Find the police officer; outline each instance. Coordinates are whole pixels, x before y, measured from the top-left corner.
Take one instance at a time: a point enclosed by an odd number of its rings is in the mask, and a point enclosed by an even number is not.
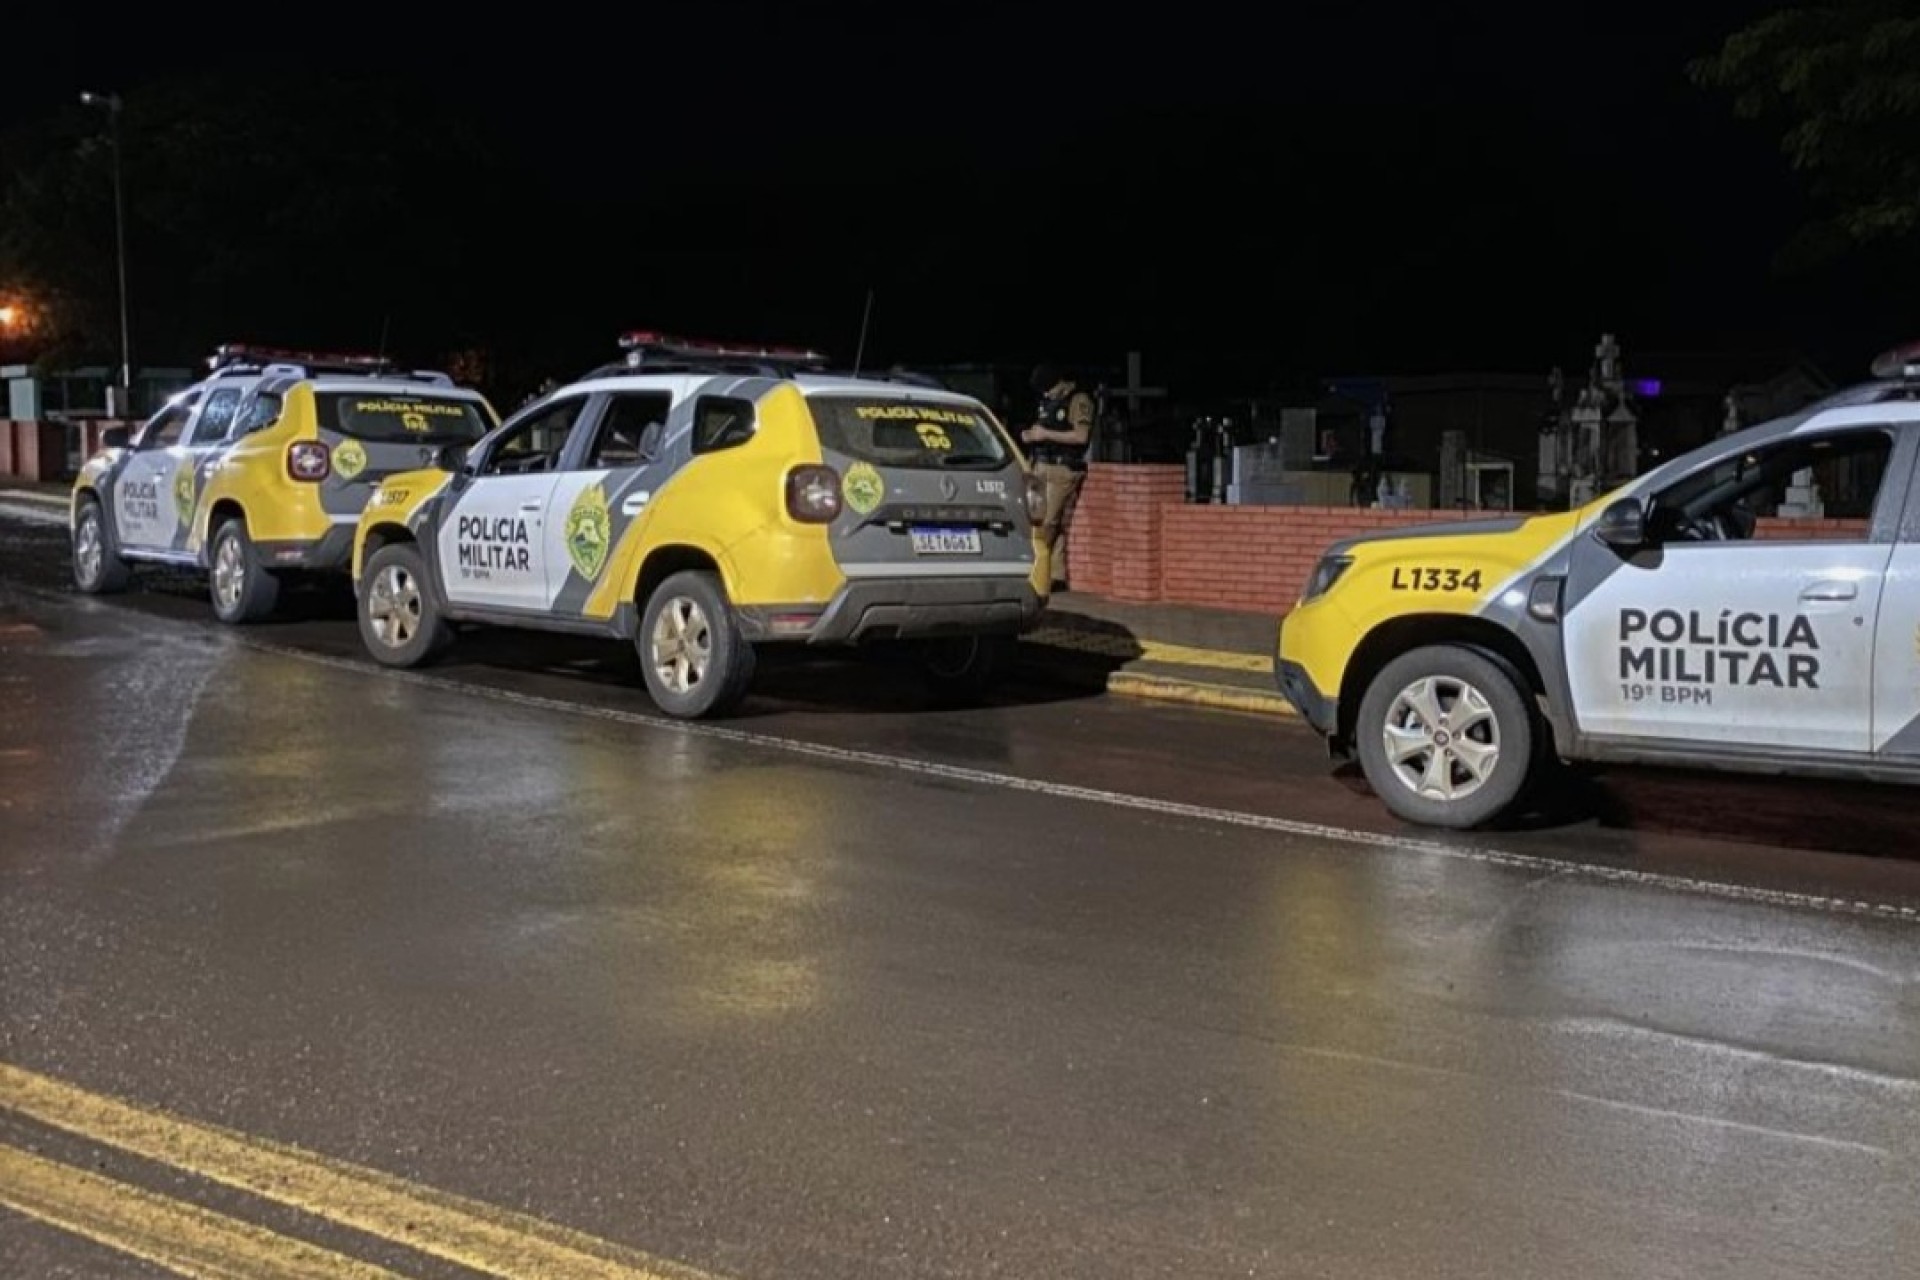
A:
[[[1034,370],[1031,387],[1040,398],[1033,424],[1022,431],[1021,439],[1030,445],[1031,460],[1046,489],[1046,508],[1039,534],[1040,545],[1047,557],[1047,583],[1064,579],[1063,540],[1075,502],[1084,479],[1095,414],[1094,398],[1054,365],[1042,365]]]

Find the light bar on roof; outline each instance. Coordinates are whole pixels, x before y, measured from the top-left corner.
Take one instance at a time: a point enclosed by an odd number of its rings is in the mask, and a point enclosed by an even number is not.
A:
[[[228,343],[220,346],[209,360],[209,367],[215,369],[238,363],[317,365],[339,368],[355,368],[378,369],[389,367],[392,362],[381,356],[364,353],[343,353],[310,351],[275,348],[243,343]]]
[[[1876,358],[1871,367],[1873,377],[1887,379],[1920,379],[1920,340],[1893,348]]]
[[[786,363],[823,363],[828,359],[824,353],[799,347],[758,344],[743,344],[687,339],[654,331],[631,331],[620,336],[619,346],[628,353],[629,363],[637,363],[645,353],[721,359],[765,360]]]

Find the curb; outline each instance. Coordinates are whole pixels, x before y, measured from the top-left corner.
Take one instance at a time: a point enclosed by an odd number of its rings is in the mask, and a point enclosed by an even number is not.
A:
[[[1106,687],[1108,692],[1126,696],[1181,703],[1213,709],[1241,711],[1297,719],[1299,715],[1282,696],[1244,687],[1209,684],[1204,682],[1176,680],[1121,671],[1108,676]]]

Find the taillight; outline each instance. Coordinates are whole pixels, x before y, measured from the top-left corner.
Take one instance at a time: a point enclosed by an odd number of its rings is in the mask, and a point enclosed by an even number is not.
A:
[[[287,473],[294,481],[315,483],[325,480],[331,472],[331,455],[328,446],[322,442],[302,440],[291,443],[288,447],[286,458]]]
[[[816,465],[795,467],[788,473],[786,483],[786,501],[788,512],[795,520],[807,523],[829,523],[840,514],[842,507],[839,476],[831,467]]]
[[[1045,520],[1047,500],[1046,483],[1040,476],[1029,472],[1025,478],[1025,505],[1031,523],[1037,527]]]

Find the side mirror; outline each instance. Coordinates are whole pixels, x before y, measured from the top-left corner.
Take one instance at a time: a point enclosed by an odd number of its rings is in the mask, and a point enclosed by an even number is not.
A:
[[[460,444],[444,444],[434,452],[433,465],[440,470],[457,473],[463,469],[466,461],[468,446]]]
[[[1604,509],[1594,527],[1594,536],[1604,543],[1621,550],[1634,550],[1647,545],[1646,513],[1642,500],[1637,498],[1623,498],[1611,504]]]
[[[129,447],[131,439],[131,429],[124,425],[105,427],[100,433],[100,446],[106,449],[123,449]]]

